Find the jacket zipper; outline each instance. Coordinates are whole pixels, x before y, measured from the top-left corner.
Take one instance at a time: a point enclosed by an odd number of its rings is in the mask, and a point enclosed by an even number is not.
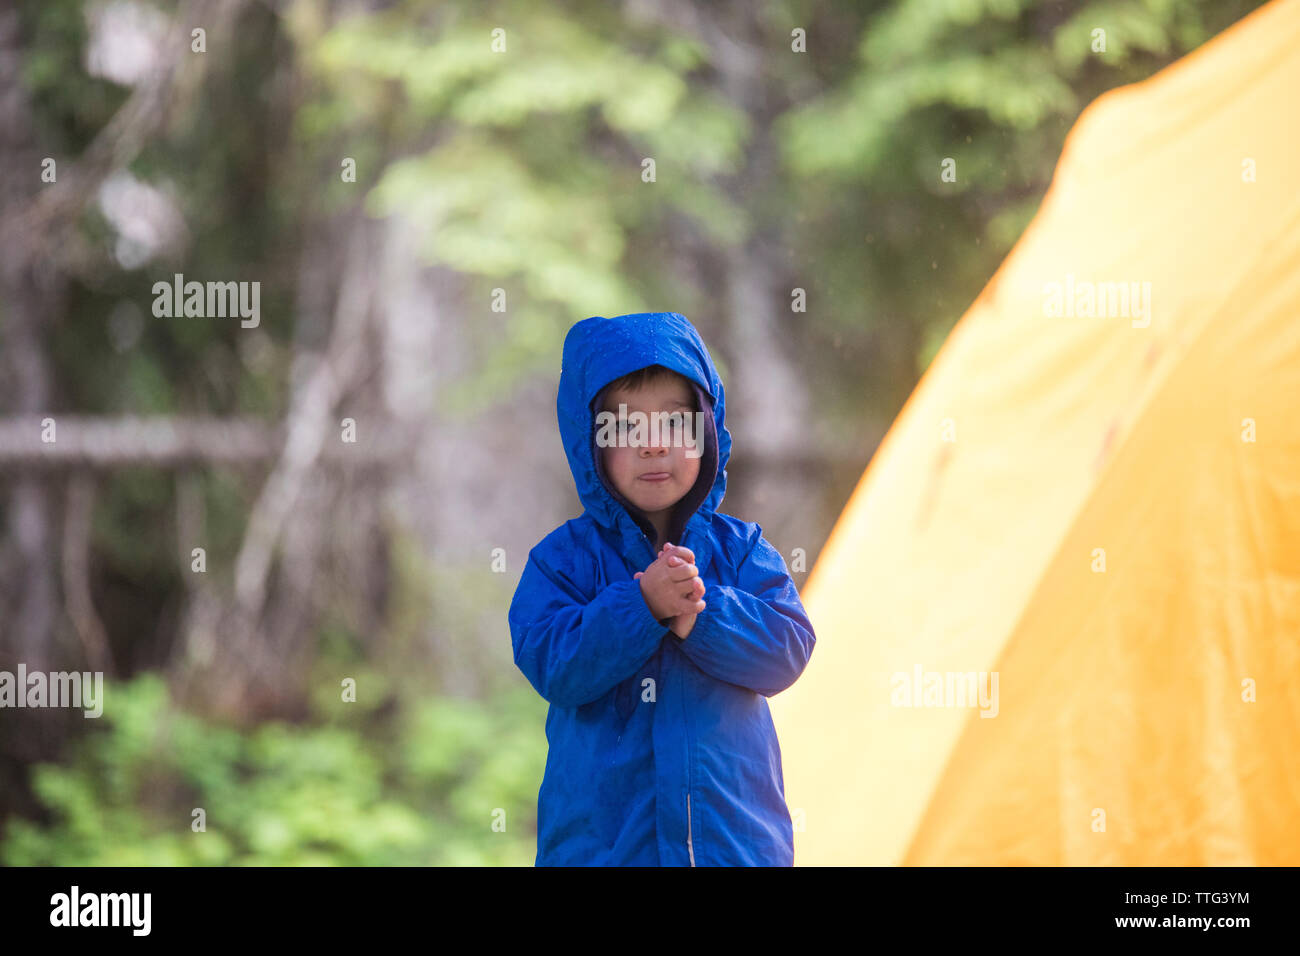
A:
[[[690,756],[690,723],[687,718],[684,723],[687,746],[686,772],[687,794],[687,807],[688,829],[687,847],[691,866],[696,866],[693,851],[693,832],[691,815],[690,770],[691,761]]]
[[[693,846],[691,826],[691,816],[690,795],[688,791],[687,798],[688,822],[688,837],[687,846],[690,857],[690,865],[695,866],[693,851]]]

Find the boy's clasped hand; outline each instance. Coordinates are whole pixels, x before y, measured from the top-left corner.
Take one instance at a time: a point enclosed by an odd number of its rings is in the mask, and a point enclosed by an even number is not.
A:
[[[644,572],[636,572],[633,580],[639,580],[642,595],[655,618],[659,621],[670,617],[669,628],[680,638],[685,639],[692,629],[697,616],[707,606],[703,600],[705,588],[694,562],[695,556],[689,549],[667,542],[655,560]]]

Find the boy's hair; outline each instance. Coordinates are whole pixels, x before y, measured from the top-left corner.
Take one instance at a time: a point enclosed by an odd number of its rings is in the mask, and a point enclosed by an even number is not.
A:
[[[633,371],[610,382],[604,389],[605,395],[617,389],[638,390],[646,384],[666,377],[679,379],[686,384],[693,406],[698,404],[695,397],[695,390],[690,379],[673,370],[658,364],[653,364]]]

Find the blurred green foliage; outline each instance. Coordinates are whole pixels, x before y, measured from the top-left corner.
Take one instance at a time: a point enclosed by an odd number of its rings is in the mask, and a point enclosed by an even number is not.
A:
[[[530,688],[482,700],[428,697],[381,719],[337,701],[307,724],[268,723],[248,732],[209,724],[177,708],[159,677],[145,674],[128,684],[106,686],[104,714],[64,763],[34,766],[34,788],[52,820],[47,827],[20,818],[10,819],[0,858],[4,865],[532,865],[535,852],[536,795],[543,771],[545,705]],[[192,831],[193,809],[206,811],[206,831]]]

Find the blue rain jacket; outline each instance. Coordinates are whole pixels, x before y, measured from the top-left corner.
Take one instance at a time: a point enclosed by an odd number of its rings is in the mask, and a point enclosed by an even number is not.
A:
[[[791,685],[805,669],[816,639],[782,556],[763,538],[761,526],[720,513],[732,440],[726,428],[724,388],[701,336],[682,314],[662,312],[588,318],[573,325],[565,339],[557,407],[559,429],[584,512],[551,532],[531,550],[508,613],[516,665],[550,706],[546,723],[549,752],[538,802],[537,865],[793,865],[793,837],[778,742],[766,699]],[[695,383],[697,407],[707,412],[699,479],[672,516],[667,540],[692,549],[704,585],[706,606],[683,641],[652,615],[633,576],[655,560],[653,527],[605,480],[595,444],[595,402],[608,382],[653,363],[667,366]]]

